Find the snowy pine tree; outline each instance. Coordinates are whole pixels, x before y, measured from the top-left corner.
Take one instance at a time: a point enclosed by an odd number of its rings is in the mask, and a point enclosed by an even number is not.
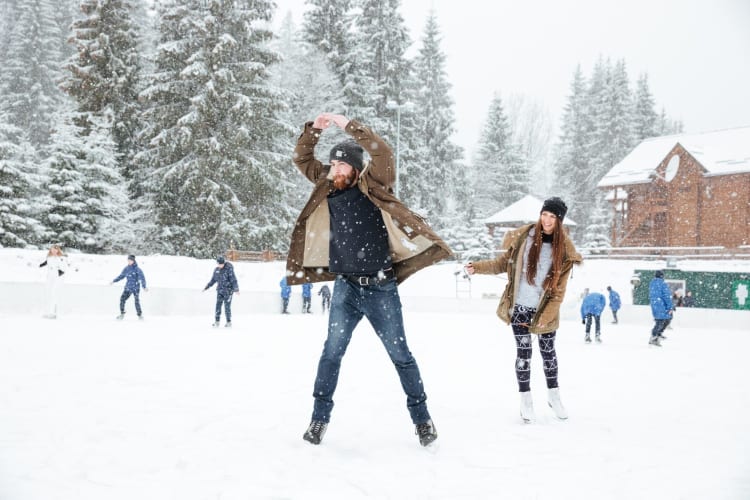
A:
[[[284,119],[294,130],[301,131],[304,123],[314,119],[320,112],[333,112],[342,113],[345,108],[343,93],[337,75],[330,71],[326,56],[314,46],[300,38],[293,23],[291,15],[287,15],[278,31],[278,39],[273,43],[273,47],[280,55],[282,60],[271,68],[272,83],[286,92],[285,99],[289,104],[283,115]],[[324,134],[319,147],[321,151],[326,149],[327,141],[332,135]],[[294,145],[290,142],[290,149]]]
[[[556,149],[556,158],[554,166],[557,179],[556,187],[557,195],[563,198],[569,207],[572,216],[575,212],[574,207],[580,206],[583,198],[580,193],[579,188],[587,177],[589,170],[589,126],[587,92],[587,83],[579,65],[576,69],[570,87],[570,93],[567,99],[563,114],[559,140]]]
[[[65,96],[55,85],[60,77],[59,63],[62,59],[62,46],[65,38],[60,26],[60,5],[50,0],[30,0],[26,2],[10,2],[4,6],[3,14],[9,15],[3,26],[6,31],[0,35],[4,71],[0,72],[0,142],[2,169],[2,185],[0,225],[0,243],[4,245],[24,246],[41,243],[45,232],[40,220],[40,204],[38,199],[44,180],[39,171],[40,153],[48,143],[54,126],[53,118]]]
[[[446,228],[441,231],[441,236],[455,254],[457,259],[462,262],[467,262],[473,260],[485,259],[493,257],[496,247],[489,233],[487,228],[482,219],[472,219],[466,222],[460,213],[452,217]]]
[[[577,179],[575,196],[570,205],[572,218],[584,227],[588,226],[596,205],[598,193],[597,184],[606,173],[632,150],[633,145],[632,120],[632,97],[624,61],[618,61],[613,68],[610,62],[600,57],[595,66],[587,92],[588,112],[588,166],[586,174]]]
[[[528,193],[530,180],[528,168],[519,146],[512,143],[512,134],[500,95],[496,94],[490,105],[485,123],[482,130],[476,156],[473,162],[472,172],[477,210],[477,214],[482,217],[487,217],[519,200]]]
[[[663,107],[657,118],[655,128],[657,137],[659,136],[678,134],[683,132],[683,125],[681,121],[672,119],[668,116],[664,108]]]
[[[91,253],[123,249],[130,235],[124,232],[126,207],[125,185],[122,180],[115,158],[115,145],[110,136],[111,123],[101,122],[106,118],[89,116],[89,129],[87,134],[76,124],[75,113],[63,113],[56,120],[57,126],[46,152],[43,168],[48,181],[43,199],[45,225],[47,229],[46,238],[68,247]]]
[[[428,182],[412,182],[413,192],[412,198],[420,206],[430,208],[429,215],[434,217],[436,227],[444,226],[438,221],[447,215],[448,205],[457,185],[457,173],[461,170],[458,163],[463,155],[462,150],[452,142],[451,137],[455,132],[455,118],[453,110],[454,103],[449,95],[450,85],[445,68],[445,56],[440,46],[441,38],[436,16],[433,10],[427,19],[421,47],[415,61],[415,80],[420,86],[414,97],[415,120],[417,145],[415,159],[409,163],[409,176],[427,180]]]
[[[63,89],[77,100],[80,120],[84,135],[88,134],[95,116],[101,117],[111,113],[113,117],[111,134],[116,145],[116,157],[126,179],[132,178],[138,169],[132,160],[137,149],[135,136],[138,128],[138,116],[140,112],[137,97],[140,74],[140,63],[138,53],[137,28],[133,21],[135,6],[131,0],[81,0],[80,9],[84,17],[74,22],[72,39],[77,51],[65,67],[70,73],[62,85]]]
[[[162,16],[163,37],[154,82],[143,94],[150,108],[145,114],[150,126],[143,132],[150,144],[140,157],[154,165],[149,187],[158,233],[158,245],[164,252],[204,257],[223,252],[232,245],[238,248],[258,249],[283,247],[292,217],[284,200],[288,188],[289,138],[294,132],[275,117],[285,110],[280,93],[269,85],[268,67],[278,62],[278,55],[267,47],[273,34],[266,27],[272,15],[272,3],[264,1],[242,4],[227,0],[211,0],[205,3],[194,0],[184,0],[164,9]]]
[[[377,95],[375,76],[370,73],[368,63],[370,55],[359,45],[360,41],[355,35],[354,28],[356,24],[354,6],[352,0],[308,0],[309,9],[305,14],[302,28],[303,38],[311,46],[323,54],[327,62],[328,69],[340,86],[343,98],[344,108],[340,111],[349,118],[355,118],[375,128],[377,124],[372,121],[376,116],[375,101],[373,97]]]
[[[307,0],[306,4],[311,8],[305,12],[302,36],[305,42],[325,56],[329,64],[329,68],[343,86],[346,82],[349,70],[353,62],[350,46],[352,42],[351,30],[353,25],[352,0]]]
[[[638,79],[634,100],[633,123],[633,128],[635,145],[645,139],[655,136],[658,116],[655,109],[655,102],[649,88],[648,79],[648,75],[644,72]]]
[[[610,208],[605,200],[604,193],[600,192],[596,194],[592,212],[589,218],[582,235],[582,241],[581,248],[593,253],[600,252],[607,249],[611,246],[611,217]]]
[[[23,138],[23,131],[18,127],[4,122],[0,115],[0,247],[25,247],[43,237],[44,231],[43,226],[35,215],[37,211],[31,204],[33,193],[38,190],[38,176],[35,171],[30,171],[31,167],[35,162],[31,146]]]
[[[512,142],[519,146],[522,157],[528,166],[529,186],[529,191],[534,194],[543,195],[551,190],[558,190],[554,186],[554,169],[549,168],[552,147],[552,140],[554,128],[550,113],[542,101],[520,94],[515,94],[505,101],[505,107],[512,132]]]
[[[64,36],[58,23],[58,3],[52,0],[30,0],[16,3],[16,20],[7,36],[7,46],[3,64],[3,70],[0,74],[0,113],[4,118],[5,123],[12,123],[20,129],[24,139],[36,150],[47,144],[51,133],[52,118],[64,96],[57,87],[61,74],[60,67],[62,43]]]

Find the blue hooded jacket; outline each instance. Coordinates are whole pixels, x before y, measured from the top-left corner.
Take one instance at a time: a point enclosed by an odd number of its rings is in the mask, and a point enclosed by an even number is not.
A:
[[[282,278],[279,284],[280,284],[281,290],[281,298],[286,299],[290,298],[291,294],[291,287],[287,283],[286,277],[285,277],[283,278]]]
[[[132,265],[127,265],[120,274],[119,276],[113,279],[113,283],[121,280],[125,277],[126,281],[124,290],[133,293],[139,293],[141,284],[145,290],[147,288],[144,274],[135,261],[134,260]]]
[[[659,320],[670,319],[671,317],[670,312],[674,310],[674,305],[672,301],[672,294],[671,290],[662,277],[656,277],[649,283],[649,301],[654,319]]]
[[[592,292],[585,297],[581,306],[581,315],[582,319],[585,319],[586,315],[591,314],[596,316],[600,316],[605,307],[606,303],[605,296],[597,292]]]
[[[307,282],[302,285],[302,296],[306,298],[311,298],[312,293],[311,292],[313,287],[312,283]]]
[[[609,301],[610,307],[613,311],[617,311],[620,309],[621,305],[621,300],[619,295],[617,291],[611,290],[610,289],[609,294]]]

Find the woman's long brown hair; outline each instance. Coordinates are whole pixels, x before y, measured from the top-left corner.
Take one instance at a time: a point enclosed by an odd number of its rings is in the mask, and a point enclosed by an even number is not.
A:
[[[560,219],[556,218],[553,232],[552,251],[552,264],[543,284],[543,289],[553,291],[557,288],[561,272],[564,251],[563,238],[563,228]],[[535,233],[533,242],[529,251],[526,271],[528,284],[533,285],[536,277],[537,267],[542,244],[542,228],[541,219],[539,219],[535,226]]]

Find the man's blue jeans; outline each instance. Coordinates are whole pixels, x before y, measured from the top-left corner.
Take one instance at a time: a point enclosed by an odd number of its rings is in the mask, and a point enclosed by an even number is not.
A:
[[[426,404],[426,396],[417,364],[407,345],[404,329],[401,303],[395,278],[377,285],[363,286],[353,283],[340,276],[335,280],[328,325],[328,334],[319,363],[314,386],[314,408],[312,419],[328,423],[334,403],[332,398],[337,385],[342,360],[352,336],[352,332],[363,316],[368,319],[382,342],[395,367],[407,398],[407,405],[413,424],[419,424],[428,421],[430,417]]]

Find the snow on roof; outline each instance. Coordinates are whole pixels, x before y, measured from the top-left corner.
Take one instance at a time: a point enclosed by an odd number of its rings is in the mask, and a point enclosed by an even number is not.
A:
[[[484,224],[506,224],[512,227],[523,224],[537,222],[543,201],[531,195],[526,195],[521,199],[484,220]],[[571,219],[567,217],[563,219],[563,225],[573,226],[578,225]]]
[[[620,162],[613,167],[598,183],[598,187],[607,187],[650,182],[653,174],[658,166],[678,143],[696,159],[705,169],[708,176],[750,172],[750,126],[695,134],[680,134],[646,139],[639,144]]]

